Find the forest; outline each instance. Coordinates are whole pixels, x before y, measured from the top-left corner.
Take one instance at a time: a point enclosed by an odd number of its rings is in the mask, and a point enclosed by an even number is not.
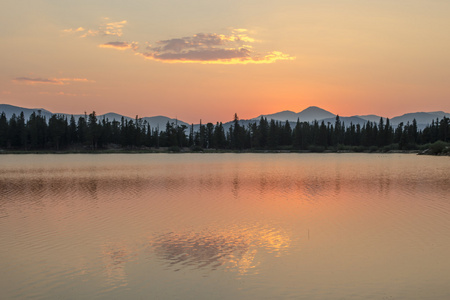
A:
[[[314,152],[349,150],[357,152],[366,151],[378,151],[426,149],[432,145],[438,149],[432,151],[447,151],[450,140],[450,119],[445,117],[434,121],[422,130],[419,130],[416,121],[392,127],[389,120],[381,118],[377,124],[369,121],[363,125],[344,124],[337,115],[334,123],[316,122],[309,123],[298,120],[295,124],[262,118],[245,126],[240,124],[236,113],[230,126],[225,126],[221,122],[201,124],[194,131],[194,125],[188,126],[168,122],[164,128],[152,128],[148,123],[137,117],[133,120],[121,119],[121,121],[100,119],[93,112],[77,119],[56,114],[48,119],[35,112],[26,120],[22,112],[19,116],[14,115],[8,120],[3,112],[0,116],[0,150],[31,151],[47,150],[56,151],[72,151],[77,150],[94,151],[115,148],[128,150],[139,149],[159,149],[164,148],[176,152],[186,149],[193,151],[200,151],[208,149],[240,151],[263,150],[304,150]]]

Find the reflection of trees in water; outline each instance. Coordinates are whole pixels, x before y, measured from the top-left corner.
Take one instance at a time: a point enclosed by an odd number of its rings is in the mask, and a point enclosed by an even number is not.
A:
[[[232,192],[235,198],[237,198],[239,196],[240,184],[239,175],[237,174],[235,174],[232,183],[233,187],[232,188]]]
[[[249,195],[268,195],[274,199],[278,196],[294,199],[316,200],[321,196],[337,195],[347,191],[361,191],[386,196],[390,194],[392,190],[408,194],[418,190],[422,193],[433,192],[437,189],[442,190],[450,190],[448,176],[434,177],[429,174],[423,177],[413,174],[409,176],[400,176],[393,174],[387,170],[374,172],[346,172],[341,170],[322,174],[314,173],[310,174],[302,173],[275,174],[262,172],[252,174],[236,172],[232,174],[193,174],[189,173],[157,174],[140,173],[116,170],[95,170],[90,173],[90,169],[82,170],[58,169],[46,171],[37,168],[29,170],[7,170],[0,174],[0,207],[16,202],[36,206],[42,206],[46,199],[59,199],[59,201],[72,198],[102,201],[123,197],[130,198],[136,198],[162,192],[167,196],[178,198],[179,194],[194,191],[202,193],[213,192],[224,197],[230,193],[236,198]]]
[[[240,272],[242,274],[246,274],[260,263],[256,259],[256,255],[260,249],[278,256],[289,247],[291,242],[288,235],[279,230],[254,227],[252,228],[235,228],[232,230],[221,232],[193,233],[168,233],[157,236],[151,243],[151,247],[155,254],[170,268],[174,268],[177,270],[190,267],[199,268],[206,268],[212,270],[222,267]]]

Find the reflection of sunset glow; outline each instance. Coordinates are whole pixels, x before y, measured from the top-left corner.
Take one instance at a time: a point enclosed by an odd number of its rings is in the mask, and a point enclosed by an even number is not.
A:
[[[117,245],[111,246],[104,245],[103,248],[102,257],[105,268],[106,277],[108,278],[108,284],[117,287],[124,286],[128,284],[127,280],[127,276],[125,270],[126,263],[132,260],[132,258],[136,256],[136,252],[129,249],[123,245]]]
[[[240,226],[234,228],[222,231],[221,230],[203,233],[195,233],[191,232],[183,233],[170,233],[161,235],[157,237],[150,243],[153,250],[160,259],[173,268],[179,269],[192,267],[201,268],[207,268],[213,270],[223,266],[229,270],[235,270],[242,274],[246,274],[260,264],[255,259],[257,252],[263,250],[276,256],[280,256],[283,251],[287,250],[291,243],[290,237],[282,230],[254,227],[245,228]]]

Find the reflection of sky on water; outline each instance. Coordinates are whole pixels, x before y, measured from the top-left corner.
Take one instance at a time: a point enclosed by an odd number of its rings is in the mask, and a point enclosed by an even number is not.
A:
[[[330,166],[324,162],[309,166],[307,160],[302,160],[301,164],[294,161],[286,164],[281,171],[267,164],[262,170],[256,169],[255,165],[235,169],[231,168],[223,170],[221,166],[197,166],[188,171],[186,166],[172,165],[159,169],[149,163],[135,166],[112,166],[101,168],[82,166],[75,168],[49,166],[45,168],[39,165],[21,169],[15,169],[6,165],[0,172],[0,192],[4,196],[0,200],[0,206],[4,205],[7,198],[19,198],[23,201],[39,201],[51,195],[62,199],[75,195],[84,199],[99,200],[120,194],[124,197],[144,197],[155,192],[167,192],[171,195],[188,190],[192,190],[219,195],[229,192],[237,199],[247,192],[263,195],[274,194],[284,197],[287,192],[302,195],[304,199],[315,200],[316,197],[332,193],[338,194],[343,190],[388,194],[392,188],[401,189],[407,192],[419,190],[423,191],[450,186],[449,179],[441,169],[442,176],[437,176],[429,170],[424,170],[408,173],[397,172],[400,168],[385,164],[381,170],[376,164],[358,166],[358,160],[354,164],[342,166],[339,164]]]
[[[317,293],[324,285],[341,286],[360,285],[360,296],[389,286],[402,284],[412,286],[423,280],[436,282],[436,290],[447,292],[448,249],[450,177],[447,158],[389,155],[225,155],[157,155],[39,156],[32,159],[28,156],[0,156],[0,245],[0,262],[5,280],[0,280],[2,293],[5,299],[22,299],[33,295],[37,286],[45,298],[62,299],[70,289],[76,299],[103,298],[129,299],[133,292],[143,289],[149,296],[160,290],[158,299],[183,297],[189,294],[193,286],[219,293],[226,299],[273,298],[281,292],[292,291],[291,299],[306,289],[321,299],[324,294]],[[330,298],[350,299],[350,294],[337,288]],[[228,295],[231,285],[238,293]],[[257,285],[263,287],[259,293],[252,288]],[[429,290],[419,295],[434,294]]]
[[[165,270],[175,272],[183,270],[218,271],[218,270],[235,272],[241,275],[258,275],[258,267],[262,263],[261,259],[266,255],[278,257],[289,251],[292,241],[289,235],[283,230],[279,228],[272,228],[255,225],[253,226],[230,226],[227,230],[219,229],[206,230],[199,232],[190,231],[176,232],[170,232],[156,235],[139,247],[132,247],[130,243],[134,244],[138,241],[107,242],[101,246],[101,253],[103,268],[103,273],[106,279],[105,283],[110,291],[122,287],[128,286],[129,280],[127,270],[135,268],[134,264],[147,263],[151,265],[157,264]]]
[[[108,285],[117,288],[122,286],[126,286],[128,282],[127,274],[125,269],[127,263],[136,259],[138,254],[136,250],[131,249],[125,245],[115,244],[105,244],[102,248],[102,259],[104,266],[104,270]]]
[[[192,232],[174,233],[174,232],[158,235],[154,240],[150,242],[151,247],[151,251],[155,253],[158,259],[170,269],[177,271],[186,268],[191,268],[215,270],[219,268],[223,268],[244,274],[257,273],[254,269],[260,264],[256,257],[259,251],[263,251],[278,256],[290,246],[291,241],[288,235],[284,232],[278,229],[253,227],[249,228],[236,227],[225,231],[217,231],[201,233]]]

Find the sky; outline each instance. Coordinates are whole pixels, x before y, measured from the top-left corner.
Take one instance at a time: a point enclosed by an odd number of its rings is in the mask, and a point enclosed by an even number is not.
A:
[[[389,117],[417,111],[450,111],[450,1],[446,0],[310,0],[238,0],[219,1],[209,0],[88,0],[69,1],[51,0],[1,0],[0,8],[0,103],[32,108],[44,108],[53,112],[77,114],[94,111],[98,114],[113,112],[133,117],[142,117],[162,115],[179,119],[189,123],[230,121],[236,112],[242,120],[285,110],[298,112],[310,106],[317,106],[342,116],[373,114]]]

